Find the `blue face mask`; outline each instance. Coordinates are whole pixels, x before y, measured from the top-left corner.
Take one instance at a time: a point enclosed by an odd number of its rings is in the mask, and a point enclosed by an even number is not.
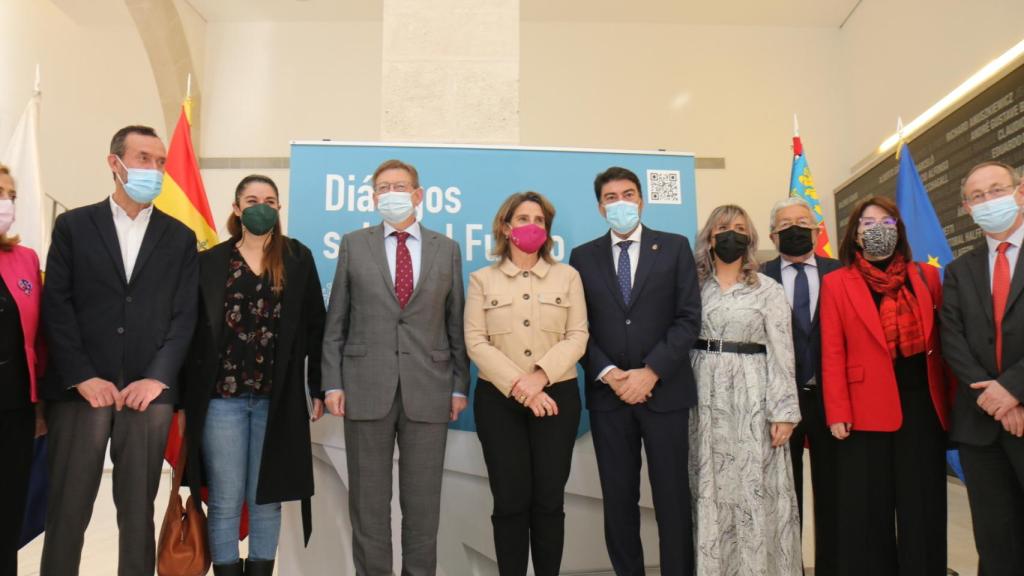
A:
[[[405,192],[389,192],[381,194],[377,197],[377,211],[386,222],[392,225],[400,224],[409,218],[416,209],[411,199],[411,193]]]
[[[129,168],[118,158],[119,163],[124,167],[127,173],[127,180],[122,180],[119,174],[115,172],[115,176],[122,185],[125,191],[132,200],[141,204],[150,204],[158,197],[162,189],[163,174],[161,170]]]
[[[639,208],[638,204],[627,201],[617,201],[604,205],[606,218],[612,230],[619,234],[626,234],[634,230],[637,226],[640,220]]]
[[[1014,193],[998,198],[974,206],[971,211],[971,215],[974,221],[983,231],[993,234],[1004,232],[1012,227],[1022,209],[1017,205]]]

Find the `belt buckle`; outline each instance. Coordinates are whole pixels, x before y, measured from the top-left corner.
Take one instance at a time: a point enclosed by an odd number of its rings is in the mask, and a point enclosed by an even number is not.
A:
[[[706,351],[707,353],[716,354],[721,354],[724,340],[720,338],[716,339],[711,338],[707,340]],[[712,343],[718,342],[717,350],[713,348]]]

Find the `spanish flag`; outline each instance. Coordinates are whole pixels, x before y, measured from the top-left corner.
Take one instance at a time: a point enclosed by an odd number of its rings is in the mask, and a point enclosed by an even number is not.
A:
[[[162,191],[155,202],[157,208],[182,222],[195,232],[200,251],[213,246],[219,241],[195,155],[191,135],[191,98],[187,97],[183,103],[181,113],[171,141],[165,166],[165,174]]]

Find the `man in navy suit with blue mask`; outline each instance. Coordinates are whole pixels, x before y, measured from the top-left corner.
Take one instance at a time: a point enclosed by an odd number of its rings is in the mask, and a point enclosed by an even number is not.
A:
[[[645,574],[639,512],[641,446],[646,453],[660,543],[660,572],[666,576],[693,574],[692,524],[688,469],[688,411],[696,402],[696,387],[689,356],[701,328],[701,301],[694,259],[688,240],[680,235],[645,228],[639,221],[644,206],[639,178],[631,170],[613,166],[595,177],[594,188],[600,214],[608,221],[611,231],[574,249],[569,263],[580,272],[586,294],[590,332],[586,355],[581,361],[585,370],[587,402],[604,501],[605,535],[609,555],[616,574],[633,576]]]

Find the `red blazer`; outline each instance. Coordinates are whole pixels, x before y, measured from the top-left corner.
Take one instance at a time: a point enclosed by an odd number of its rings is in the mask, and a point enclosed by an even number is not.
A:
[[[45,353],[42,334],[39,330],[40,306],[42,291],[42,280],[38,257],[32,249],[16,245],[11,252],[0,251],[0,276],[14,299],[18,307],[25,345],[25,351],[30,379],[31,398],[33,402],[38,402],[37,387],[37,379],[43,375],[45,364]]]
[[[820,311],[822,351],[823,390],[827,424],[851,423],[854,430],[889,432],[898,430],[902,424],[902,410],[892,360],[889,354],[877,308],[867,283],[855,268],[847,266],[825,277],[821,288]],[[937,311],[942,303],[941,282],[935,267],[914,263],[907,272],[921,311],[926,337],[928,383],[934,407],[944,430],[949,428],[949,414],[957,384],[942,359],[937,318]],[[926,285],[917,269],[922,271],[927,281]]]

